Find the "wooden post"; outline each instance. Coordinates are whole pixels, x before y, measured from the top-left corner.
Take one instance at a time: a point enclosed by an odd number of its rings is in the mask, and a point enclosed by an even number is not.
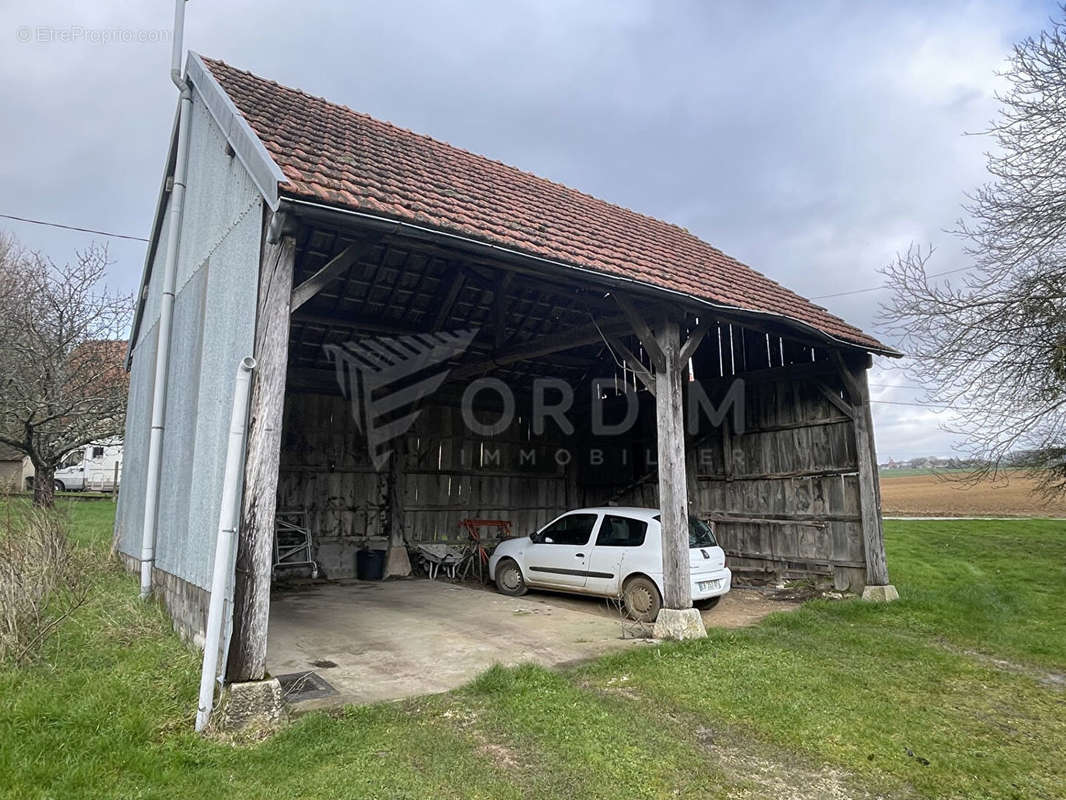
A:
[[[285,397],[295,242],[291,236],[283,236],[278,244],[263,244],[259,288],[254,353],[258,366],[253,376],[240,529],[238,539],[234,592],[233,628],[227,664],[227,682],[261,680],[265,672],[272,558],[283,411]]]
[[[701,510],[699,504],[698,461],[699,445],[697,440],[692,440],[686,445],[685,456],[686,482],[687,502],[690,515],[699,517]]]
[[[410,575],[412,571],[405,540],[405,518],[403,498],[406,481],[406,436],[400,436],[395,440],[395,447],[389,458],[385,480],[386,531],[388,538],[388,549],[384,577],[405,577]]]
[[[866,366],[855,367],[848,365],[843,370],[853,410],[853,426],[857,456],[863,538],[867,574],[866,581],[868,586],[884,586],[889,584],[889,579],[884,547],[883,523],[881,512],[879,480],[877,465]]]
[[[678,321],[664,315],[657,327],[655,338],[665,363],[656,366],[657,447],[662,540],[664,607],[671,609],[686,609],[692,607],[690,579],[688,507],[682,392],[683,366],[679,360],[681,345]]]
[[[730,426],[730,418],[727,414],[723,419],[721,425],[722,456],[723,458],[723,472],[727,481],[732,481],[734,478],[734,458],[733,439]]]

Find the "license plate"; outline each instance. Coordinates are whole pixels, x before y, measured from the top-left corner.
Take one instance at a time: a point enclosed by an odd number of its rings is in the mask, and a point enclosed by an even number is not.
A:
[[[718,589],[721,585],[721,580],[715,579],[716,580],[702,581],[697,584],[699,591],[709,591]]]

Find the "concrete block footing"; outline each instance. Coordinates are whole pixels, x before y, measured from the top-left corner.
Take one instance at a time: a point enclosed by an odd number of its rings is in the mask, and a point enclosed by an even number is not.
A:
[[[891,602],[899,599],[899,595],[896,589],[893,585],[888,584],[886,585],[868,585],[863,589],[862,597],[863,601],[884,603]]]
[[[277,679],[234,683],[227,686],[219,709],[213,720],[213,727],[221,731],[229,733],[245,731],[266,732],[275,730],[285,722],[286,716],[281,685]]]
[[[661,608],[654,624],[653,633],[655,639],[684,640],[706,637],[707,633],[699,610],[694,608],[682,609]]]

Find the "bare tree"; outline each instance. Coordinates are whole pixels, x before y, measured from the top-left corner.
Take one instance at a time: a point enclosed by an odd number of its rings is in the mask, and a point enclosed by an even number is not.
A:
[[[998,96],[1002,111],[988,132],[997,148],[986,157],[992,180],[972,195],[965,209],[973,221],[960,223],[958,233],[965,238],[973,266],[960,280],[940,280],[926,269],[932,251],[912,248],[884,271],[894,296],[883,308],[883,318],[912,360],[911,377],[922,382],[928,402],[959,407],[962,421],[944,428],[964,434],[969,452],[984,464],[980,477],[994,476],[1002,466],[1018,464],[1017,452],[1027,453],[1022,462],[1039,480],[1042,491],[1048,498],[1066,492],[1066,6],[1061,19],[1051,21],[1049,29],[1016,45],[1005,74],[1009,89]]]
[[[122,434],[128,393],[128,377],[123,364],[126,337],[132,312],[132,298],[111,293],[101,283],[109,263],[106,247],[93,245],[62,268],[39,254],[25,251],[9,236],[0,238],[0,441],[28,456],[35,467],[34,498],[37,505],[52,506],[54,471],[65,455],[92,442]]]

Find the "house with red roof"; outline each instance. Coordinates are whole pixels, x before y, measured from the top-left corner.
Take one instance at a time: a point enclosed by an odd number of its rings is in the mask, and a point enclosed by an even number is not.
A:
[[[663,532],[662,612],[685,618],[691,604],[689,517],[712,524],[736,581],[807,577],[842,591],[889,595],[866,372],[875,356],[899,355],[880,341],[682,228],[190,52],[162,181],[128,355],[131,380],[124,467],[116,533],[119,550],[191,640],[203,645],[213,585],[226,593],[221,660],[226,681],[256,680],[278,668],[270,663],[271,581],[300,574],[313,585],[376,574],[403,575],[454,547],[472,555],[469,574],[485,576],[486,540],[502,535],[526,536],[569,509],[616,504],[660,509]],[[566,576],[577,589],[596,576],[582,553]],[[219,531],[236,535],[233,552],[217,547]],[[471,533],[483,521],[484,540],[470,550]],[[238,524],[224,524],[231,499]],[[227,461],[232,434],[241,444]]]

